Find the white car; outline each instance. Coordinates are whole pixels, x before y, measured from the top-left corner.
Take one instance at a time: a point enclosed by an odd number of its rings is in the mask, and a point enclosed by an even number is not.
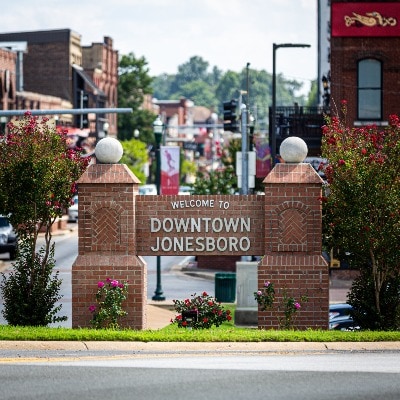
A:
[[[68,209],[68,222],[77,222],[78,220],[78,195],[74,195],[72,198],[73,203]]]
[[[181,195],[190,195],[192,192],[193,191],[192,187],[188,186],[181,186],[180,185],[178,194]]]
[[[157,189],[156,185],[152,184],[148,184],[140,186],[139,187],[139,194],[142,195],[157,195]]]

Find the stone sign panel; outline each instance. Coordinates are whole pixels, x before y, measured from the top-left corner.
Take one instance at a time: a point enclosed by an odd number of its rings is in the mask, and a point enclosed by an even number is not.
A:
[[[243,196],[239,195],[179,196],[148,196],[136,196],[136,247],[138,255],[216,255],[220,254],[229,255],[262,255],[264,251],[264,205],[265,195],[255,195]]]

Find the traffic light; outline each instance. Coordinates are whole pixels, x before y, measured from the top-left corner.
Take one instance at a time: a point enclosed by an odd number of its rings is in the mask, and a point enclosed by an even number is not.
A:
[[[237,110],[238,106],[238,101],[234,99],[232,99],[232,100],[224,102],[223,105],[223,127],[225,131],[237,132],[239,127],[238,120]]]

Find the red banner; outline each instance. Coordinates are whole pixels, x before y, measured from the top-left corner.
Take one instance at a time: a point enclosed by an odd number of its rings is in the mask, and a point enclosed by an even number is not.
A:
[[[350,2],[348,3],[333,3],[331,6],[331,33],[333,37],[359,37],[366,36],[379,37],[400,36],[400,3],[396,2],[385,3],[375,2],[358,2],[356,3]]]
[[[180,164],[180,150],[179,146],[161,146],[160,150],[161,162],[161,194],[165,195],[169,194],[170,195],[178,194],[179,190]]]
[[[271,152],[267,137],[263,137],[257,136],[255,139],[256,161],[256,178],[264,178],[268,175],[271,170]]]

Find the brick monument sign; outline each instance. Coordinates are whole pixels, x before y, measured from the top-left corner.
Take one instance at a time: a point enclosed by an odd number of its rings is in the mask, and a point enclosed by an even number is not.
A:
[[[322,225],[320,200],[322,181],[310,164],[298,162],[277,164],[264,181],[266,195],[210,195],[202,196],[156,195],[139,196],[138,191],[139,181],[128,168],[111,157],[111,163],[105,156],[107,163],[90,165],[79,181],[79,239],[78,256],[72,267],[72,327],[90,327],[91,314],[88,309],[94,301],[98,281],[108,278],[129,281],[128,296],[124,309],[129,313],[120,325],[134,329],[146,329],[147,277],[146,265],[141,256],[148,255],[263,255],[258,267],[258,287],[262,287],[265,281],[274,282],[277,302],[281,301],[283,288],[292,296],[307,295],[308,299],[298,314],[295,327],[299,329],[314,328],[328,329],[329,288],[328,267],[322,256]],[[278,328],[279,311],[258,311],[258,328]],[[115,146],[110,137],[106,145]]]

